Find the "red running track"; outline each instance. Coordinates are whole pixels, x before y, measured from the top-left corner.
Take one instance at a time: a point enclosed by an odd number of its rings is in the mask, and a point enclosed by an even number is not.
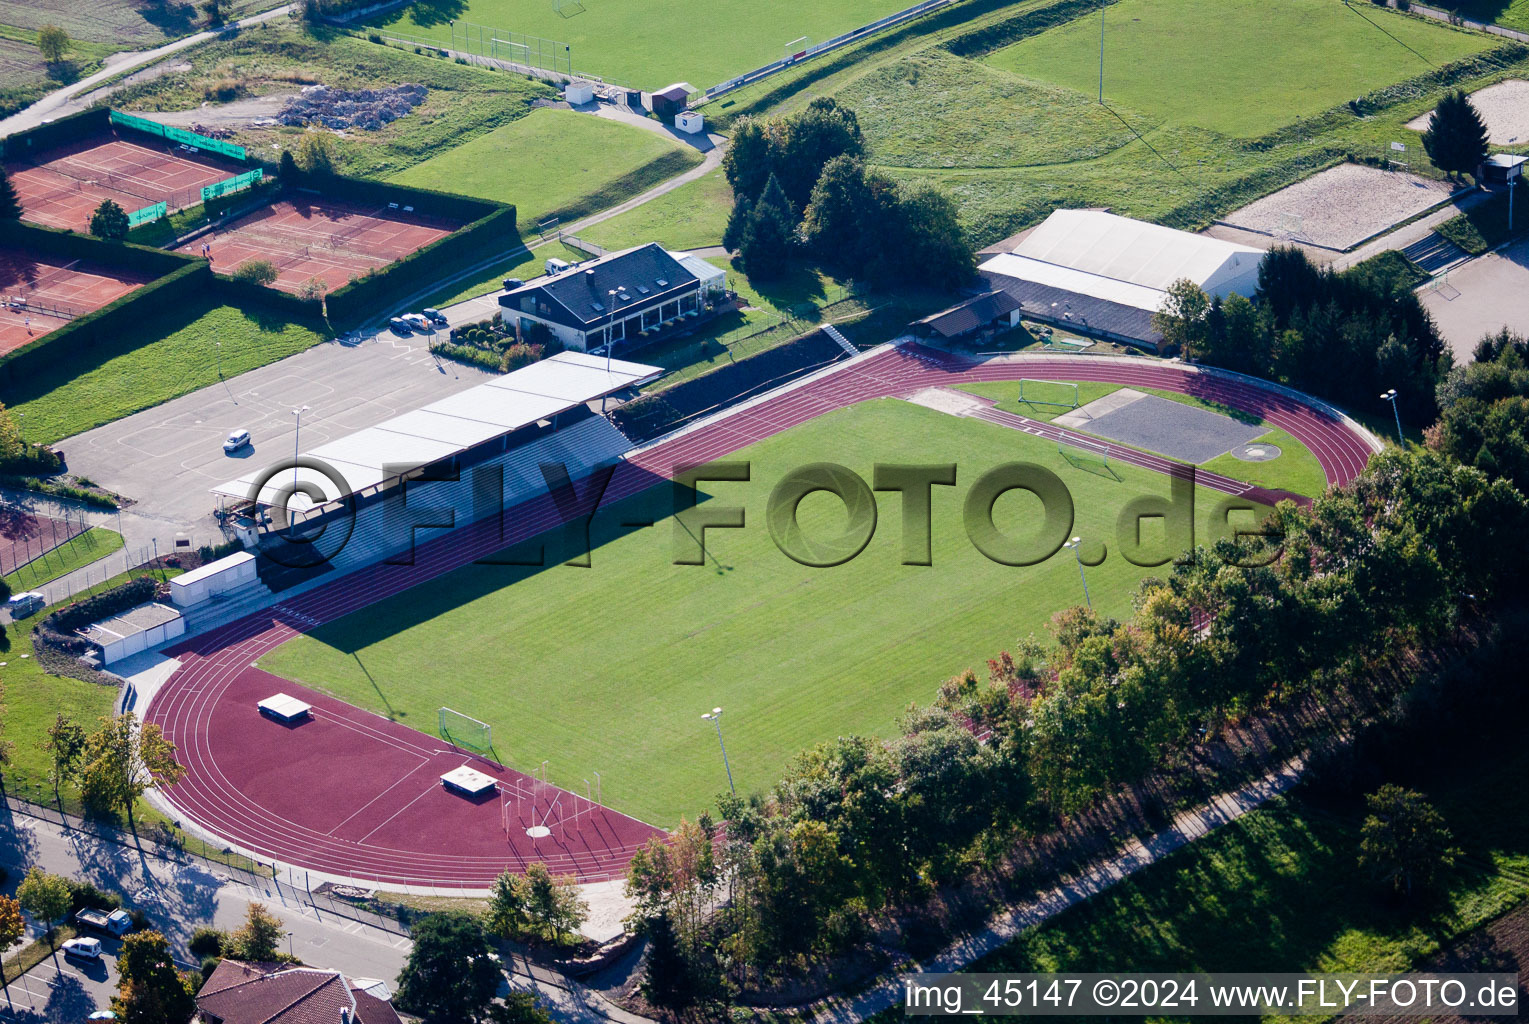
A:
[[[554,871],[593,881],[619,877],[633,852],[660,830],[523,775],[451,750],[444,742],[253,668],[256,659],[295,636],[554,527],[565,519],[547,494],[513,507],[503,518],[468,525],[417,547],[413,565],[374,564],[173,648],[183,664],[162,687],[146,714],[178,747],[188,775],[166,793],[180,813],[239,848],[299,868],[383,884],[487,886],[498,872],[542,860]],[[743,408],[635,455],[616,470],[601,504],[616,502],[673,475],[677,467],[719,458],[824,413],[868,399],[908,395],[927,387],[1027,376],[1109,382],[1189,393],[1262,417],[1308,445],[1333,485],[1346,484],[1361,472],[1372,450],[1364,434],[1311,404],[1254,382],[1201,373],[1170,364],[1067,357],[974,363],[912,345],[875,355]],[[437,776],[470,760],[510,794],[508,832],[500,798],[475,803],[445,792]],[[312,721],[290,728],[260,716],[254,703],[281,690],[314,704]],[[989,408],[982,417],[1053,439],[1070,432]],[[1110,444],[1111,457],[1166,473],[1178,467],[1170,460]],[[1202,485],[1263,501],[1275,496],[1235,481],[1200,473]],[[532,824],[545,824],[550,834],[533,840],[524,832]]]

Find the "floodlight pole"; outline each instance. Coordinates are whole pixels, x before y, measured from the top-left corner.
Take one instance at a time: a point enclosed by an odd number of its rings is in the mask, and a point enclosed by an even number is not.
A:
[[[720,720],[723,710],[718,706],[710,713],[703,713],[702,719],[711,721],[715,726],[731,792],[736,796],[736,789],[731,772],[724,741],[720,728]]]
[[[1087,608],[1091,611],[1091,602],[1086,581],[1086,575],[1082,561],[1080,549],[1081,537],[1072,537],[1064,546],[1073,550],[1077,560]]]
[[[300,450],[300,437],[301,415],[310,409],[305,405],[292,411],[296,419],[296,426],[294,438],[294,495],[298,486],[298,461]]]
[[[1382,400],[1389,400],[1393,407],[1393,411],[1395,416],[1398,441],[1400,445],[1405,445],[1405,441],[1399,416],[1399,410],[1397,402],[1398,394],[1396,389],[1392,388],[1380,396]]]
[[[1105,33],[1105,15],[1107,0],[1101,0],[1101,22],[1099,76],[1098,102],[1103,106],[1104,57]]]

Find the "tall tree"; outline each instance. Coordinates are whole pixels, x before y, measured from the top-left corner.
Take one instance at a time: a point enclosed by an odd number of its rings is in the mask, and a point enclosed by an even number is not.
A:
[[[72,776],[85,748],[87,736],[85,730],[63,712],[57,712],[55,721],[47,730],[47,737],[41,746],[51,757],[50,780],[58,797],[61,784]]]
[[[310,130],[302,136],[297,155],[297,164],[306,173],[319,176],[327,176],[336,173],[334,144],[330,135],[322,130]]]
[[[1457,89],[1445,94],[1431,116],[1428,126],[1422,134],[1424,148],[1435,165],[1458,178],[1461,173],[1475,174],[1489,152],[1489,133],[1484,121],[1464,91]]]
[[[61,62],[64,58],[70,46],[71,42],[67,32],[58,26],[50,24],[45,24],[38,31],[37,43],[40,54],[47,63],[54,64]]]
[[[876,228],[871,209],[873,203],[863,161],[857,156],[842,154],[827,163],[814,187],[803,217],[802,236],[812,255],[831,273],[847,275],[858,269],[866,257],[866,238],[874,234]]]
[[[129,222],[127,214],[117,203],[110,199],[106,199],[94,210],[89,223],[89,230],[92,235],[108,240],[120,241],[126,238],[129,230]]]
[[[491,889],[489,905],[484,917],[484,926],[489,933],[504,938],[515,938],[526,931],[531,921],[529,906],[530,899],[529,886],[525,876],[507,870],[497,876]]]
[[[793,209],[776,176],[772,174],[751,212],[741,247],[741,257],[745,271],[752,277],[768,280],[780,277],[789,267],[796,248],[796,219]]]
[[[640,988],[644,998],[655,1007],[672,1011],[684,1010],[694,1004],[695,996],[687,960],[680,946],[670,914],[664,912],[648,920],[644,927],[648,943],[645,958],[645,972]]]
[[[284,933],[281,921],[271,914],[265,906],[258,902],[252,902],[248,907],[244,925],[229,937],[229,954],[237,959],[255,962],[273,962],[279,953],[280,941]]]
[[[754,203],[747,195],[738,195],[729,216],[722,240],[724,248],[735,253],[741,251],[745,245]]]
[[[117,962],[119,978],[117,995],[112,999],[112,1008],[126,1024],[187,1024],[196,1012],[195,997],[191,976],[176,970],[167,939],[159,932],[150,930],[130,934],[123,939]]]
[[[23,207],[14,185],[4,168],[0,166],[0,221],[12,221],[19,220],[23,212]]]
[[[1163,354],[1183,354],[1186,358],[1201,359],[1207,354],[1211,300],[1195,281],[1185,278],[1173,282],[1166,291],[1162,309],[1152,315],[1152,328],[1163,336]]]
[[[1452,836],[1442,817],[1420,793],[1388,783],[1366,798],[1368,813],[1361,828],[1360,863],[1391,884],[1396,893],[1411,897],[1415,888],[1429,887],[1442,872],[1454,864],[1462,852],[1452,844]]]
[[[413,930],[414,946],[399,978],[398,1004],[407,1011],[421,1017],[429,1024],[459,1024],[484,1020],[501,980],[500,970],[493,959],[482,928],[477,919],[464,914],[431,914],[416,924]]]
[[[148,789],[172,785],[183,777],[186,768],[176,762],[176,747],[164,738],[161,727],[153,722],[139,726],[135,715],[130,712],[101,720],[101,728],[87,738],[78,774],[81,792],[87,803],[99,810],[124,812],[132,827],[136,802]]]
[[[36,919],[44,924],[56,967],[57,959],[54,928],[69,912],[72,902],[72,893],[68,880],[61,876],[52,874],[33,866],[18,887],[16,897],[21,906]]]
[[[11,947],[25,935],[25,923],[19,901],[0,892],[0,988],[4,989],[9,1007],[14,1011],[11,1005],[8,988],[9,980],[4,971],[4,957]]]
[[[526,908],[531,921],[540,927],[547,938],[555,942],[563,941],[577,931],[587,917],[589,908],[580,895],[572,876],[554,878],[543,863],[538,862],[529,866],[526,873]]]

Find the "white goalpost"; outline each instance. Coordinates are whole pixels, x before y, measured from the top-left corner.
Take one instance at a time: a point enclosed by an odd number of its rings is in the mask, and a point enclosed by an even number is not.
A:
[[[1109,466],[1109,450],[1106,445],[1081,438],[1067,435],[1058,436],[1058,454],[1071,464],[1075,465],[1083,461],[1096,461],[1107,467]]]
[[[438,710],[438,723],[440,737],[456,746],[482,752],[490,751],[493,746],[491,726],[485,722],[443,706]]]
[[[783,53],[783,59],[788,61],[803,55],[812,45],[809,37],[803,36],[784,44]]]
[[[1078,384],[1074,382],[1027,378],[1020,378],[1019,403],[1024,404],[1056,406],[1066,408],[1077,408],[1079,404]],[[1060,394],[1066,396],[1066,390],[1060,392],[1052,389],[1070,389],[1070,401],[1053,401],[1039,396],[1048,394],[1054,397]],[[1026,384],[1030,385],[1030,394],[1026,392]]]

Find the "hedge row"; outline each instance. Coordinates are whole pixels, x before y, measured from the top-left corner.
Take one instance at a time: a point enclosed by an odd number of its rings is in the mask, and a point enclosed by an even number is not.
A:
[[[0,245],[16,246],[40,255],[58,257],[67,261],[86,260],[102,266],[142,273],[146,272],[155,277],[171,273],[190,263],[198,262],[195,258],[138,244],[109,242],[87,234],[35,225],[18,221],[0,221]]]
[[[697,416],[779,385],[824,364],[845,356],[844,351],[821,330],[811,334],[624,404],[608,414],[610,418],[633,442],[640,443],[662,435]]]
[[[304,321],[320,321],[324,316],[322,298],[305,298],[292,293],[219,274],[214,274],[214,293],[233,305],[245,306],[256,305],[284,314],[293,319]]]
[[[404,259],[354,280],[328,296],[326,307],[329,319],[337,328],[346,329],[362,324],[410,293],[438,282],[445,275],[485,257],[502,252],[519,243],[515,207],[489,204],[492,211],[455,232],[420,249]]]
[[[23,159],[35,152],[40,152],[110,130],[109,107],[95,107],[9,136],[0,141],[0,150],[6,159]]]
[[[356,203],[383,205],[390,203],[413,206],[415,213],[451,219],[467,224],[481,219],[501,208],[501,203],[444,192],[390,183],[378,180],[337,175],[313,175],[299,172],[296,179],[287,184],[325,196]]]
[[[35,368],[69,359],[114,334],[134,329],[150,312],[172,307],[177,303],[190,300],[210,287],[215,287],[215,280],[206,262],[194,259],[185,262],[179,269],[125,295],[92,313],[77,319],[0,358],[0,382],[8,383],[21,379]]]

